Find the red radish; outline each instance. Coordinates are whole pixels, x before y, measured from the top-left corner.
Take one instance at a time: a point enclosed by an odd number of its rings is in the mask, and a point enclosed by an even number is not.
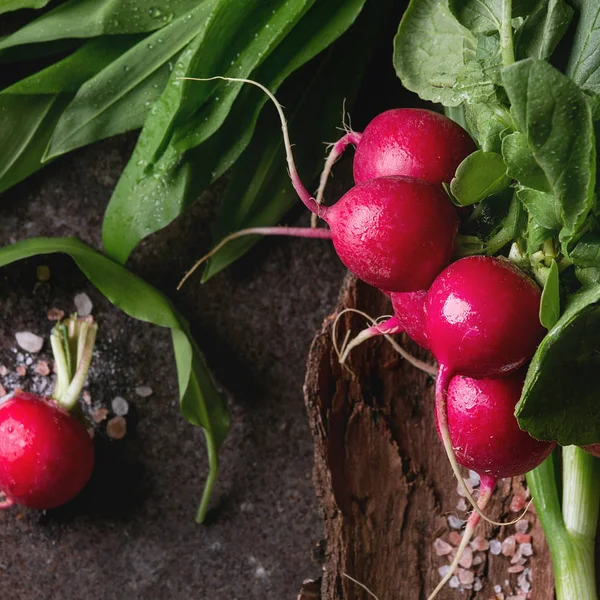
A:
[[[0,406],[0,489],[7,499],[3,507],[16,503],[39,509],[49,509],[54,508],[72,499],[84,486],[90,478],[94,463],[94,450],[92,441],[84,426],[67,412],[75,406],[84,384],[91,361],[97,328],[90,319],[78,320],[75,315],[53,329],[51,340],[57,371],[54,399],[46,398],[20,391]]]
[[[594,444],[583,446],[581,448],[590,454],[598,458],[600,458],[600,443],[596,443],[598,444]]]
[[[333,206],[320,208],[319,215],[330,225],[334,245],[341,261],[359,278],[377,288],[392,292],[409,292],[427,288],[439,273],[450,261],[458,228],[458,219],[455,211],[442,189],[422,181],[405,177],[382,177],[360,183],[351,189]]]
[[[440,274],[429,289],[425,303],[425,329],[430,348],[440,365],[436,385],[436,408],[442,440],[452,468],[467,497],[481,516],[489,520],[477,507],[461,476],[454,454],[448,428],[446,401],[448,385],[455,375],[482,378],[487,378],[510,373],[525,364],[533,355],[545,332],[539,321],[540,290],[532,280],[506,259],[475,256],[456,261]]]
[[[515,407],[520,398],[525,376],[524,369],[505,377],[494,379],[476,379],[460,376],[454,377],[450,382],[447,395],[447,414],[449,434],[456,457],[460,464],[480,474],[500,478],[522,475],[537,467],[550,453],[557,443],[538,440],[519,428],[514,412]]]
[[[452,264],[439,275],[428,292],[425,304],[426,333],[432,352],[440,364],[452,373],[475,377],[492,377],[515,370],[527,362],[533,355],[546,332],[539,321],[539,312],[541,292],[535,282],[506,259],[481,256],[473,256],[461,259]]]
[[[458,227],[456,211],[440,186],[407,177],[391,176],[363,181],[349,191],[333,206],[321,207],[301,183],[293,158],[287,126],[281,105],[267,88],[252,80],[236,78],[213,77],[219,79],[253,84],[263,90],[274,103],[280,118],[291,181],[298,195],[308,209],[328,223],[336,250],[343,263],[363,281],[389,292],[407,292],[426,288],[450,260]],[[199,260],[187,276],[199,265]]]
[[[21,505],[39,509],[49,509],[62,505],[78,494],[90,478],[94,462],[94,450],[92,441],[84,426],[52,400],[27,393],[19,392],[0,406],[0,488],[10,500]]]
[[[460,464],[480,474],[481,478],[480,497],[478,503],[479,510],[483,510],[493,492],[497,479],[525,474],[540,465],[554,449],[556,442],[538,441],[519,427],[513,411],[520,398],[526,372],[522,370],[502,378],[478,380],[460,376],[453,377],[450,382],[447,395],[447,417],[449,434],[456,458]],[[452,576],[459,563],[465,548],[472,536],[481,515],[477,512],[473,512],[469,518],[456,556],[449,570],[428,599],[433,599]],[[438,419],[438,433],[443,440],[443,433]],[[439,410],[436,414],[437,419],[441,416]]]
[[[467,132],[455,122],[440,114],[420,108],[402,108],[389,110],[378,115],[366,127],[358,143],[353,165],[354,177],[356,183],[387,175],[400,175],[414,177],[434,184],[449,183],[452,179],[458,166],[466,157],[477,149],[475,144]]]

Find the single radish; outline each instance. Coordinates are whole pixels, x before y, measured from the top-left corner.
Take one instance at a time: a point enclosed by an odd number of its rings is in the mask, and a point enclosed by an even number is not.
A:
[[[38,509],[51,509],[67,502],[80,492],[91,476],[94,463],[94,450],[92,441],[84,426],[68,412],[75,406],[84,384],[91,361],[97,326],[88,320],[79,320],[73,317],[55,327],[51,339],[57,370],[57,377],[53,399],[19,391],[0,406],[0,490],[6,497],[4,508],[14,503]]]
[[[321,204],[326,183],[333,165],[349,145],[356,145],[356,151],[353,164],[354,179],[357,184],[377,177],[393,175],[413,177],[434,184],[450,183],[458,166],[466,157],[477,149],[475,143],[466,131],[455,122],[441,114],[418,108],[400,108],[386,111],[378,115],[368,124],[363,133],[350,131],[334,144],[325,164],[321,177],[316,199]]]
[[[484,509],[495,488],[497,479],[522,475],[539,466],[553,450],[557,443],[537,440],[519,428],[514,412],[515,407],[520,398],[526,372],[522,370],[504,377],[495,379],[474,379],[457,375],[450,381],[447,394],[447,415],[448,429],[455,456],[460,464],[478,473],[481,478],[480,497],[477,505],[480,510]],[[480,519],[478,512],[473,512],[469,518],[456,556],[448,571],[429,598],[434,598],[454,573]],[[443,436],[439,421],[440,416],[439,409],[436,414],[439,436]]]
[[[522,366],[532,357],[545,332],[539,321],[539,312],[541,293],[536,283],[506,259],[476,256],[459,259],[440,274],[429,289],[425,302],[425,329],[430,349],[440,364],[436,384],[436,407],[442,440],[452,468],[468,499],[481,516],[487,519],[479,509],[460,475],[448,430],[446,399],[448,386],[455,374],[483,379],[507,374]]]
[[[290,177],[297,194],[310,211],[322,218],[329,225],[336,250],[341,260],[357,277],[374,286],[390,292],[404,292],[415,291],[428,287],[436,276],[448,263],[451,257],[458,228],[458,217],[451,202],[440,186],[409,177],[389,176],[361,182],[344,195],[336,204],[328,207],[320,206],[302,184],[294,162],[286,123],[282,108],[270,91],[259,83],[246,79],[214,77],[230,81],[249,83],[262,89],[274,103],[280,117]],[[187,278],[206,257],[194,265]]]
[[[91,476],[94,463],[94,450],[92,440],[83,425],[52,400],[27,393],[19,392],[0,406],[0,488],[10,502],[38,509],[49,509],[62,505],[79,493]]]

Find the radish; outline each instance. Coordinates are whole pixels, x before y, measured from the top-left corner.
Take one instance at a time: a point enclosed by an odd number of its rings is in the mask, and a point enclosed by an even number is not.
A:
[[[334,144],[326,162],[320,181],[316,202],[321,203],[326,182],[333,165],[349,145],[356,145],[356,152],[353,163],[354,181],[358,183],[382,176],[395,175],[413,177],[434,184],[450,183],[458,166],[466,157],[478,148],[467,132],[454,121],[438,113],[418,108],[401,108],[386,111],[378,115],[368,124],[363,133],[350,131]]]
[[[79,493],[91,476],[94,463],[94,451],[92,439],[83,425],[67,411],[75,406],[84,384],[91,361],[97,326],[88,320],[81,321],[72,316],[64,325],[56,325],[51,340],[57,368],[57,377],[53,399],[18,391],[0,406],[0,489],[6,497],[3,508],[15,503],[38,509],[50,509],[63,504]]]
[[[479,378],[487,378],[507,374],[524,365],[533,355],[545,332],[539,321],[539,312],[541,293],[536,283],[506,259],[476,256],[459,259],[440,274],[429,289],[425,302],[425,329],[430,349],[438,361],[439,369],[436,384],[436,408],[442,440],[452,468],[466,496],[479,514],[489,521],[478,507],[460,475],[448,430],[446,399],[448,385],[455,375]]]
[[[335,248],[341,260],[357,277],[374,286],[390,292],[404,292],[415,291],[428,287],[436,276],[450,261],[458,228],[458,217],[448,197],[440,186],[409,177],[387,176],[361,182],[344,195],[336,204],[328,207],[321,207],[302,184],[294,163],[287,126],[281,105],[267,88],[252,80],[235,78],[213,77],[234,82],[250,83],[262,89],[274,103],[280,117],[291,182],[300,198],[309,210],[320,217],[329,225]],[[198,262],[187,276],[197,268]]]
[[[596,443],[598,444],[594,444],[583,446],[582,445],[583,450],[584,450],[590,454],[598,458],[600,458],[600,443]]]
[[[502,378],[494,379],[476,379],[460,376],[453,377],[449,383],[447,395],[447,427],[455,455],[460,464],[480,474],[481,482],[478,508],[483,511],[494,490],[497,479],[522,475],[539,466],[553,450],[557,443],[537,440],[519,428],[514,412],[515,407],[520,398],[526,372],[522,370]],[[480,519],[479,512],[473,512],[469,518],[458,550],[449,570],[428,599],[434,598],[454,573]],[[436,415],[438,422],[438,433],[442,439],[439,405]]]

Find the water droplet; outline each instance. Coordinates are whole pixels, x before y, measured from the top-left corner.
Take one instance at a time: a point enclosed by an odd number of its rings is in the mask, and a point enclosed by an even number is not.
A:
[[[131,67],[127,66],[124,66],[124,71],[127,72],[131,70]]]
[[[149,8],[149,13],[152,18],[158,18],[162,16],[162,12],[159,8],[155,7],[151,7],[153,8]]]
[[[162,38],[158,38],[157,41],[157,43],[161,44],[163,43],[163,39]]]

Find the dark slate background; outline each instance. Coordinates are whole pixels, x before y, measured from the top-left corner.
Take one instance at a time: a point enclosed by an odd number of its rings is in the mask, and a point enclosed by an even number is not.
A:
[[[184,216],[140,245],[127,266],[168,294],[189,319],[216,379],[226,392],[233,424],[222,454],[222,465],[206,526],[195,525],[194,517],[207,469],[203,435],[179,416],[176,374],[168,331],[127,318],[103,298],[87,281],[68,258],[56,255],[17,263],[0,271],[0,362],[11,372],[0,380],[8,387],[39,388],[41,379],[29,367],[27,378],[16,379],[15,332],[26,330],[47,336],[51,326],[45,313],[52,307],[74,311],[73,296],[82,291],[90,296],[100,328],[90,386],[93,402],[108,406],[117,394],[130,401],[127,436],[121,441],[110,440],[101,426],[96,436],[97,466],[91,483],[77,499],[65,507],[45,513],[14,508],[0,513],[0,591],[16,600],[130,599],[295,600],[303,578],[318,576],[322,529],[311,479],[313,447],[301,398],[306,356],[313,335],[335,303],[345,271],[327,241],[266,239],[235,265],[202,286],[196,277],[178,294],[175,284],[192,262],[210,246],[209,224],[224,184],[204,194]],[[103,211],[136,140],[131,134],[74,152],[0,196],[0,245],[33,236],[76,236],[98,248]],[[354,126],[360,129],[378,110],[408,103],[391,69],[391,40],[389,35],[369,71],[362,96],[352,113]],[[332,199],[351,183],[349,159],[338,166],[330,190]],[[51,267],[51,281],[39,284],[35,267],[42,264]],[[15,67],[3,65],[0,84],[20,77]],[[289,224],[309,223],[300,207],[287,218]],[[155,390],[150,398],[140,398],[133,390],[143,384]],[[36,359],[50,357],[47,344]]]

